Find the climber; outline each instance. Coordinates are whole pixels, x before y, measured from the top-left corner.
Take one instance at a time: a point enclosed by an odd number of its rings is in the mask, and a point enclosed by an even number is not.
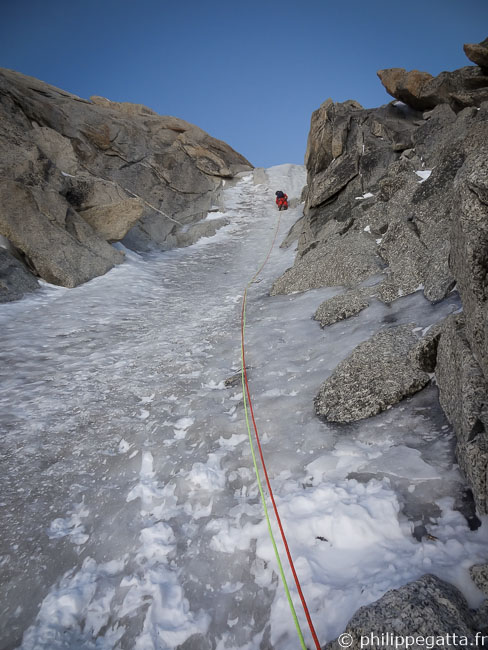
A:
[[[280,211],[283,209],[286,210],[288,209],[288,199],[287,194],[281,191],[276,191],[276,203]]]

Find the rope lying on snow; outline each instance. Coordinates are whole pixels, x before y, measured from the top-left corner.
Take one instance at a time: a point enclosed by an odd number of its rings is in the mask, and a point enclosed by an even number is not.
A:
[[[278,234],[281,218],[281,212],[278,212],[278,219],[271,245],[264,261],[247,285],[244,291],[241,314],[241,376],[245,416],[254,468],[261,497],[269,534],[273,547],[281,578],[300,641],[302,650],[307,650],[303,636],[286,580],[278,550],[273,534],[267,506],[256,458],[249,419],[250,413],[266,483],[289,563],[301,601],[304,612],[317,650],[321,649],[301,587],[293,562],[272,490],[265,462],[254,414],[247,375],[245,359],[245,337],[246,315],[246,304],[248,290],[264,268],[270,256]]]

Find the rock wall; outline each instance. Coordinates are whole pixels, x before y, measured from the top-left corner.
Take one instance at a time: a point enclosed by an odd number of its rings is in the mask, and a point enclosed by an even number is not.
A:
[[[359,312],[374,298],[390,303],[400,297],[422,289],[428,301],[438,302],[456,288],[463,303],[463,315],[453,316],[419,341],[407,340],[403,328],[392,328],[358,347],[323,384],[315,400],[316,411],[322,418],[345,423],[380,412],[424,386],[430,373],[435,372],[442,406],[458,437],[457,458],[471,486],[479,514],[488,514],[488,90],[487,68],[488,42],[464,47],[483,66],[470,66],[434,77],[424,72],[393,69],[378,72],[379,78],[396,100],[378,109],[363,109],[355,100],[336,104],[329,99],[312,115],[305,161],[308,173],[304,216],[289,234],[286,245],[298,237],[298,251],[294,265],[274,283],[272,294],[302,291],[322,286],[341,285],[351,290],[322,304],[314,317],[324,326]],[[364,280],[378,274],[383,282],[366,289]]]
[[[204,217],[217,200],[222,181],[252,167],[250,163],[226,144],[213,138],[197,127],[177,118],[159,115],[142,105],[114,102],[98,97],[86,100],[16,72],[0,68],[0,234],[4,239],[2,260],[12,253],[36,275],[52,283],[73,287],[107,271],[123,260],[123,254],[110,244],[117,240],[136,250],[164,249],[193,242],[188,230]],[[35,281],[15,283],[14,264],[9,257],[7,274],[0,270],[0,300],[14,299],[36,285]],[[201,228],[195,228],[194,238],[200,234]]]

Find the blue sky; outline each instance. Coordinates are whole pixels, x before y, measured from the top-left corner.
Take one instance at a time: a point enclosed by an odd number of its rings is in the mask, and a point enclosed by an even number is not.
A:
[[[289,162],[302,164],[311,114],[329,96],[336,102],[354,98],[367,108],[391,101],[376,75],[377,69],[395,67],[424,70],[433,74],[471,64],[462,51],[463,42],[479,42],[488,36],[488,0],[332,0],[242,0],[209,0],[202,2],[183,0],[3,0],[0,29],[0,65],[38,78],[83,97],[101,95],[117,101],[130,101],[146,105],[162,114],[174,115],[197,125],[234,147],[258,167]]]

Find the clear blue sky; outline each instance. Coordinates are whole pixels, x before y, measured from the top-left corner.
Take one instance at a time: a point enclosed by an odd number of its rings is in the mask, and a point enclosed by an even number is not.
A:
[[[461,49],[464,42],[479,42],[488,36],[488,0],[480,0],[258,0],[61,0],[3,0],[0,21],[0,65],[35,77],[86,98],[98,94],[113,100],[142,103],[162,114],[174,115],[195,124],[231,145],[258,167],[289,162],[302,164],[311,114],[328,96],[336,102],[354,98],[367,108],[391,101],[376,75],[377,69],[395,67],[424,70],[433,74],[470,64]]]

